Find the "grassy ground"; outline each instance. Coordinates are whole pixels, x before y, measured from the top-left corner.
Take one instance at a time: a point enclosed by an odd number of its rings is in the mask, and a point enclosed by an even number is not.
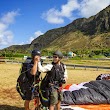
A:
[[[66,64],[70,64],[83,65],[90,66],[88,65],[93,66],[102,66],[109,67],[110,65],[110,60],[91,60],[93,59],[89,60],[73,60],[67,59],[63,59],[63,62]],[[43,61],[46,62],[48,61],[49,62],[48,58],[47,61]]]
[[[1,77],[0,84],[0,110],[23,110],[23,101],[20,97],[18,93],[17,93],[15,88],[16,84],[17,77],[19,76],[19,70],[21,66],[22,65],[14,64],[0,64],[0,79]],[[95,79],[99,74],[104,73],[110,73],[110,70],[99,70],[99,71],[87,69],[88,70],[81,69],[83,70],[79,69],[70,69],[69,67],[68,72],[68,77],[67,84],[69,84],[85,82],[93,80],[95,80]]]
[[[88,59],[83,60],[85,59],[79,60],[75,60],[77,59],[72,60],[74,59],[69,59],[63,58],[63,62],[66,64],[70,64],[83,65],[90,66],[88,65],[93,66],[103,66],[107,67],[110,66],[110,60],[97,60],[99,59],[95,60],[91,59],[87,60]],[[14,60],[22,62],[20,61],[24,61],[23,58],[14,58]],[[45,63],[50,62],[53,60],[51,59],[46,58],[48,59],[44,60],[44,62],[47,62]]]

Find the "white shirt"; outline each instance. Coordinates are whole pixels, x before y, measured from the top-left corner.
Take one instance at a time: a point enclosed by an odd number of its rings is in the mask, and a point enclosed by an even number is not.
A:
[[[41,62],[38,62],[38,69],[40,72],[44,72],[45,73],[49,71],[51,71],[51,70],[53,66],[52,64],[48,64],[43,67],[41,64]],[[66,65],[64,65],[65,70],[64,74],[64,78],[67,79],[68,78],[67,73]]]

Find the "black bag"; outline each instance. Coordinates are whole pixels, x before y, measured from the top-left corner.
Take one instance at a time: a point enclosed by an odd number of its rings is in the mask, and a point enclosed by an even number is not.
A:
[[[28,63],[23,63],[22,66],[21,73],[18,78],[17,80],[16,89],[20,95],[23,100],[25,100],[25,97],[26,91],[31,89],[31,85],[32,85],[29,80],[26,73],[27,69],[27,67]]]
[[[97,76],[96,80],[110,80],[110,74],[99,74],[101,75]]]
[[[47,78],[48,74],[46,74],[46,76],[44,78],[41,82],[39,90],[39,93],[41,104],[46,107],[49,107],[50,101],[50,97],[49,99],[50,95],[50,90],[48,86],[48,82]]]

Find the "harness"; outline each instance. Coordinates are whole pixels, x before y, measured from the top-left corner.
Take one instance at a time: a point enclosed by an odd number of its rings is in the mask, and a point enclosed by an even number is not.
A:
[[[51,84],[55,86],[56,87],[60,87],[63,83],[64,77],[65,67],[64,69],[64,64],[62,63],[59,65],[58,65],[54,63],[52,63],[53,65],[52,69],[50,70],[52,71],[47,72],[47,76],[48,74],[47,79],[49,84],[51,85]]]
[[[30,71],[33,66],[33,63],[31,62],[27,63],[25,62],[22,64],[21,73],[18,78],[17,81],[17,83],[16,88],[23,100],[25,100],[25,95],[27,90],[31,90],[32,92],[32,98],[36,97],[35,96],[34,92],[35,92],[37,87],[39,87],[38,84],[40,80],[39,76],[40,76],[41,73],[37,71],[36,74],[36,76],[32,76],[30,79],[29,76],[27,73],[29,71]],[[28,68],[29,65],[30,68]]]

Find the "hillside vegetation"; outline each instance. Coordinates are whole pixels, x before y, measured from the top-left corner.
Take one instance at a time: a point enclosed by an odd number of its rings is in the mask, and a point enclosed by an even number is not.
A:
[[[71,23],[64,27],[56,28],[58,29],[53,29],[48,31],[43,35],[40,36],[32,41],[31,44],[21,45],[14,45],[4,49],[2,50],[8,51],[13,50],[21,53],[25,53],[33,49],[33,48],[37,48],[43,50],[50,50],[52,51],[58,49],[65,51],[71,51],[75,49],[78,50],[87,50],[85,49],[91,50],[106,49],[110,49],[110,5],[95,15],[90,17],[91,18],[80,18],[75,20]]]

